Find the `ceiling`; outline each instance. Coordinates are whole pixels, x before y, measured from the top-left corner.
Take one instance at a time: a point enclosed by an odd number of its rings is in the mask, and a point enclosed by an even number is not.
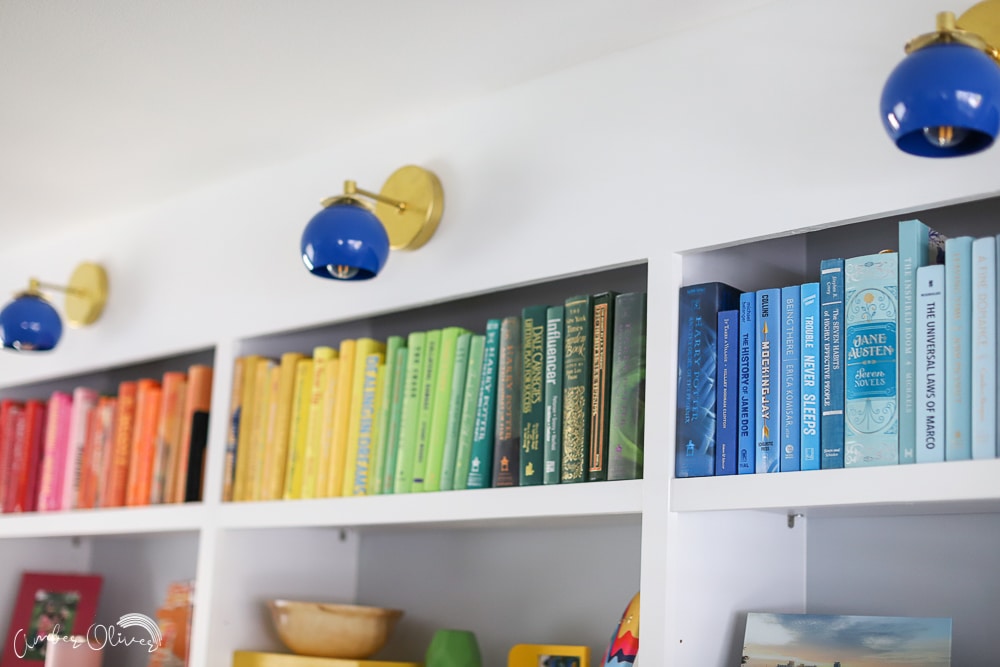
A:
[[[151,206],[164,199],[254,169],[327,148],[351,134],[367,132],[413,114],[421,114],[760,5],[764,0],[364,0],[0,0],[0,224],[6,246],[37,235]]]

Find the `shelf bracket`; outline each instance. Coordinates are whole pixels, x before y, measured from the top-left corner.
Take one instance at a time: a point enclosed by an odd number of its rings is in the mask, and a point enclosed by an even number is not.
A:
[[[787,516],[787,525],[789,529],[795,529],[796,519],[799,518],[803,518],[805,514],[799,513],[789,513]]]

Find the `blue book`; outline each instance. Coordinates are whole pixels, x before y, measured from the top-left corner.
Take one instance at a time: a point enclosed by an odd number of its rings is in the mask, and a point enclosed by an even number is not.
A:
[[[716,282],[681,287],[679,297],[678,363],[676,426],[676,458],[675,473],[678,478],[714,475],[715,469],[717,335],[718,312],[738,308],[740,292],[731,286]]]
[[[844,340],[844,259],[822,260],[820,274],[820,369],[820,403],[821,411],[820,428],[821,450],[820,466],[824,469],[844,467],[844,369],[843,362]]]
[[[972,459],[996,458],[997,446],[997,387],[996,288],[996,240],[993,236],[974,240],[972,250],[972,420],[971,439]]]
[[[755,373],[756,365],[756,292],[746,292],[740,298],[739,345],[739,404],[738,427],[738,474],[754,473],[756,458],[755,417],[756,401]]]
[[[717,412],[715,458],[715,472],[716,476],[736,474],[736,465],[738,406],[738,376],[739,370],[737,345],[739,324],[739,310],[729,310],[720,312],[718,316],[717,371],[716,396]]]
[[[899,309],[898,389],[899,399],[900,463],[912,463],[916,460],[914,444],[917,440],[915,378],[917,358],[915,345],[916,335],[915,308],[916,304],[915,283],[917,269],[924,266],[944,263],[944,251],[945,237],[918,220],[899,221],[898,231],[899,255],[898,259]]]
[[[779,466],[781,472],[796,471],[800,470],[801,431],[801,392],[800,295],[800,285],[782,287],[781,294],[781,447]]]
[[[845,260],[845,408],[844,467],[891,465],[898,463],[899,451],[897,373],[898,256],[895,252],[867,255]]]
[[[944,375],[945,363],[944,338],[946,326],[945,295],[945,266],[938,264],[917,268],[915,289],[916,295],[916,367],[916,463],[944,461],[945,411],[945,398]]]
[[[820,466],[820,432],[819,377],[820,355],[819,335],[820,321],[820,287],[818,282],[811,282],[801,285],[801,454],[800,461],[802,470],[818,470]]]
[[[972,405],[971,401],[972,377],[972,265],[972,237],[965,236],[946,240],[945,289],[945,303],[947,315],[947,325],[945,329],[945,419],[947,426],[945,441],[945,460],[963,460],[971,458]]]
[[[757,405],[755,419],[756,452],[755,473],[770,473],[779,471],[779,455],[781,444],[781,291],[778,287],[757,291],[756,307],[757,339],[755,381],[757,396]]]

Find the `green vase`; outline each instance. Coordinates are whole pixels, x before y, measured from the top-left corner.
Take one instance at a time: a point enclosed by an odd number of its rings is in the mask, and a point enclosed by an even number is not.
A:
[[[482,667],[482,660],[477,640],[473,632],[465,630],[443,629],[435,632],[425,655],[425,667]]]

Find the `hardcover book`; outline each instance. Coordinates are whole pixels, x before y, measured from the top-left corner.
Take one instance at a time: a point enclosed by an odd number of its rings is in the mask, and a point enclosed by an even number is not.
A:
[[[522,385],[520,409],[521,413],[520,456],[519,485],[524,486],[543,484],[544,464],[543,437],[545,412],[544,399],[546,319],[547,305],[535,305],[523,309],[521,315],[522,333]]]
[[[137,382],[126,381],[119,384],[115,421],[115,431],[112,452],[105,467],[105,478],[109,487],[102,495],[102,507],[119,507],[125,504],[131,442],[134,425],[137,388]],[[232,471],[235,475],[235,450]],[[48,430],[46,429],[44,438],[48,438]],[[41,465],[45,466],[43,457]]]
[[[208,436],[208,423],[214,377],[214,368],[206,365],[193,365],[188,370],[187,390],[182,420],[181,447],[176,465],[174,502],[195,502],[202,500],[202,493]],[[277,479],[274,483],[278,489],[276,499],[281,497],[281,485],[283,481],[285,456],[275,462]]]
[[[717,363],[717,318],[720,311],[736,309],[739,305],[740,291],[723,283],[713,282],[681,287],[679,297],[679,312],[676,435],[676,477],[696,477],[714,475],[715,469],[716,396],[715,387]]]
[[[837,258],[822,260],[820,274],[820,381],[821,385],[820,398],[821,417],[820,422],[820,465],[822,469],[844,468],[844,259]]]
[[[781,295],[781,336],[782,340],[781,361],[781,447],[779,466],[780,472],[800,471],[801,440],[801,341],[800,286],[783,287]]]
[[[844,467],[887,465],[897,464],[899,449],[897,375],[898,254],[894,253],[881,253],[848,259],[845,263],[845,426]]]
[[[411,491],[416,492],[423,491],[427,464],[428,451],[435,399],[435,387],[440,364],[442,333],[442,329],[434,329],[426,332],[422,371],[420,381],[417,423],[411,487]]]
[[[286,464],[285,481],[282,498],[287,499],[302,498],[302,485],[304,476],[305,458],[308,436],[314,368],[313,358],[305,357],[296,363],[295,383],[292,397],[293,409],[289,430],[289,449]]]
[[[736,474],[737,423],[738,403],[738,360],[736,346],[739,310],[728,310],[718,313],[717,365],[716,399],[717,411],[715,457],[715,474],[719,476]]]
[[[971,458],[972,401],[971,397],[972,383],[972,248],[973,238],[966,236],[946,240],[946,253],[945,304],[947,314],[945,332],[945,422],[947,426],[945,441],[945,460],[963,460]]]
[[[465,394],[465,385],[467,378],[470,346],[473,334],[467,331],[463,331],[456,340],[455,353],[452,376],[450,383],[448,409],[443,454],[441,460],[439,490],[452,490],[454,485],[454,478]]]
[[[230,502],[234,500],[234,490],[237,473],[237,456],[241,417],[242,399],[248,361],[247,357],[242,356],[235,359],[233,366],[230,399],[227,417],[227,427],[224,460],[223,481],[223,502]],[[119,412],[124,403],[122,393],[122,387],[119,386]]]
[[[395,470],[394,493],[410,493],[413,477],[413,463],[415,459],[417,431],[419,416],[421,379],[423,372],[426,332],[411,332],[407,339],[407,356],[403,400],[401,405],[400,430]]]
[[[497,373],[501,319],[490,319],[486,324],[482,368],[476,407],[476,416],[469,462],[469,470],[466,482],[466,488],[489,488],[492,483],[492,467],[495,433],[497,390]]]
[[[820,319],[819,282],[812,282],[801,285],[801,451],[800,464],[802,470],[818,470],[820,466],[820,433],[819,376],[820,356],[819,335]]]
[[[373,453],[372,488],[371,494],[382,494],[387,480],[385,475],[386,465],[389,454],[387,450],[390,442],[388,438],[390,428],[389,426],[395,382],[396,359],[398,350],[406,344],[402,336],[394,335],[386,338],[385,367],[382,375],[384,379],[379,383],[378,412],[376,419],[376,440]]]
[[[972,458],[977,459],[995,458],[997,454],[997,367],[997,317],[996,238],[991,236],[977,239],[973,242],[972,257],[972,382],[971,394],[972,414],[971,442]]]
[[[262,499],[269,500],[282,499],[286,475],[286,464],[288,460],[291,436],[291,425],[293,421],[295,387],[298,362],[306,357],[302,353],[290,352],[282,355],[279,364],[279,380],[275,400],[275,412],[274,435],[272,445],[265,454],[268,459],[267,468],[268,474],[265,478]],[[192,369],[190,382],[193,386],[197,382]],[[210,404],[210,383],[209,385],[209,406]]]
[[[543,484],[557,484],[561,482],[562,426],[563,369],[564,305],[548,307],[546,314],[545,358],[544,409],[543,457],[544,463]]]
[[[590,439],[591,379],[592,362],[591,347],[593,300],[592,295],[578,295],[565,300],[563,380],[563,405],[562,464],[561,483],[586,482],[587,448]]]
[[[403,344],[398,347],[395,352],[395,363],[393,369],[392,392],[389,398],[391,402],[388,421],[388,433],[386,437],[384,452],[385,460],[381,493],[388,494],[395,492],[395,474],[401,438],[401,432],[402,416],[406,384],[408,357],[407,347]]]
[[[945,281],[945,267],[941,265],[927,265],[917,269],[915,286],[916,300],[915,320],[916,324],[916,463],[945,461],[945,457],[944,366],[945,357],[943,345],[946,320],[944,291]]]
[[[520,432],[522,368],[521,322],[519,316],[509,316],[502,319],[500,328],[497,383],[496,430],[493,461],[493,487],[519,486]]]
[[[332,427],[334,406],[337,394],[342,388],[338,385],[339,364],[338,351],[330,346],[322,345],[314,347],[312,356],[313,364],[312,383],[310,394],[307,436],[303,464],[303,472],[300,498],[308,499],[324,497],[329,478],[330,460],[332,443],[329,434]]]
[[[751,474],[755,472],[756,456],[755,418],[757,401],[755,380],[756,368],[756,292],[747,292],[740,295],[739,350],[739,402],[738,425],[738,461],[737,468],[738,474]]]
[[[349,476],[346,469],[350,435],[351,416],[353,408],[353,390],[355,377],[358,372],[357,364],[357,348],[361,341],[357,339],[347,339],[341,341],[338,351],[332,420],[324,419],[323,440],[331,442],[329,464],[322,469],[327,478],[325,487],[317,485],[317,493],[329,497],[342,495],[345,481]]]
[[[781,314],[781,288],[770,288],[757,291],[756,307],[757,341],[755,379],[757,395],[755,465],[755,473],[774,473],[780,471],[781,431]]]
[[[462,415],[459,427],[458,443],[455,460],[452,488],[457,490],[467,488],[472,454],[474,434],[476,426],[477,407],[482,379],[485,344],[486,336],[481,334],[473,334],[470,339],[463,402],[461,411]]]
[[[74,509],[76,502],[81,476],[88,421],[91,413],[96,406],[99,396],[95,390],[85,387],[77,387],[73,390],[72,399],[72,407],[70,414],[65,467],[61,484],[61,498],[58,505],[62,509]]]
[[[185,403],[187,396],[187,374],[180,372],[168,372],[163,374],[161,402],[157,429],[150,503],[155,504],[174,502],[174,492],[177,472],[176,468],[180,455]]]
[[[453,396],[458,340],[461,335],[467,333],[465,329],[458,327],[447,327],[442,330],[440,352],[434,388],[434,397],[428,443],[423,491],[437,491],[441,489],[442,470],[451,410],[454,404]]]
[[[608,480],[641,479],[643,472],[645,388],[646,374],[646,309],[647,297],[645,292],[624,293],[616,297],[616,305],[610,416],[610,433],[608,463]]]
[[[609,418],[611,379],[613,371],[613,337],[615,322],[615,304],[616,292],[602,292],[593,297],[591,348],[592,363],[591,379],[590,432],[587,461],[587,481],[602,481],[607,479],[607,462],[609,443]]]
[[[370,464],[373,441],[377,435],[375,431],[375,419],[378,406],[376,399],[381,370],[384,369],[384,344],[375,341],[375,345],[368,349],[362,359],[360,355],[356,362],[356,370],[355,395],[352,399],[352,404],[357,404],[351,415],[350,438],[345,476],[344,496],[359,496],[371,494],[372,473]],[[359,353],[366,348],[359,345]]]

